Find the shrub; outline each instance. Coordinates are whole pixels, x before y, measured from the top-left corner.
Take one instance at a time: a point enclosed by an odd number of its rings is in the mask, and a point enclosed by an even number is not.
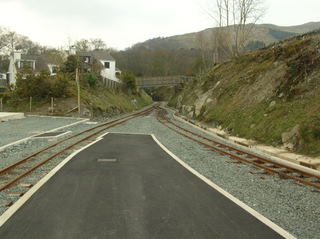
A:
[[[86,83],[90,86],[88,87],[95,88],[98,84],[98,83],[101,78],[101,76],[94,73],[85,73],[84,75],[83,73],[83,78],[85,82]]]
[[[78,61],[77,56],[73,55],[71,55],[67,57],[67,60],[63,65],[61,69],[62,72],[67,73],[71,73],[75,72],[76,69],[78,65]]]
[[[135,92],[136,92],[136,82],[135,75],[133,73],[129,72],[123,72],[121,75],[121,79],[124,84],[125,88],[130,91]]]
[[[68,83],[70,82],[68,76],[69,75],[62,74],[58,74],[55,78],[51,79],[50,80],[50,96],[55,97],[64,97],[68,95],[68,88],[70,84]]]
[[[31,96],[37,98],[43,98],[49,94],[50,92],[50,85],[49,80],[50,76],[48,72],[34,73],[31,69],[25,68],[17,73],[16,84],[16,92],[17,94],[20,98],[29,97]]]

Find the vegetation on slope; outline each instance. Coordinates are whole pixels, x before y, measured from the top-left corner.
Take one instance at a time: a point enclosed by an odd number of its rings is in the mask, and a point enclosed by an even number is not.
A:
[[[217,65],[185,87],[181,93],[174,96],[170,101],[170,105],[177,107],[181,112],[197,119],[215,126],[220,126],[232,134],[276,146],[282,145],[285,141],[286,135],[292,135],[290,148],[294,151],[314,156],[320,156],[320,33],[309,35],[301,36],[288,40],[269,48],[246,54],[231,61]]]
[[[32,97],[32,113],[62,115],[66,115],[69,111],[77,106],[77,88],[75,80],[75,74],[72,72],[60,72],[54,78],[45,72],[38,74],[27,68],[17,74],[17,84],[15,88],[0,95],[3,100],[5,111],[17,111],[30,112],[30,97]],[[124,84],[120,87],[116,89],[109,89],[104,85],[100,75],[93,73],[82,73],[80,79],[80,92],[82,115],[96,117],[106,116],[106,117],[136,110],[152,103],[151,98],[143,91],[136,89],[134,75],[126,73],[124,75],[129,75],[131,79],[124,79]],[[51,98],[54,98],[54,108],[53,113],[51,107]]]

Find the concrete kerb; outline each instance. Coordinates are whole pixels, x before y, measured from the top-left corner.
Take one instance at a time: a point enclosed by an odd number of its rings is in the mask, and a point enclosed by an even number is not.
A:
[[[27,117],[32,117],[47,118],[62,119],[71,119],[82,120],[87,118],[75,117],[70,117],[56,116],[40,115],[35,115],[29,114],[31,115],[27,115]]]
[[[68,125],[62,126],[48,131],[33,135],[22,139],[8,144],[0,147],[0,152],[11,146],[17,145],[27,141],[35,137],[44,133],[48,133],[53,132],[66,128],[79,124],[90,120],[88,119],[82,119],[82,120],[72,123]]]
[[[111,131],[108,133],[113,134],[120,134],[135,135],[149,135],[151,134],[139,133],[126,132],[116,131]]]
[[[7,120],[21,119],[25,117],[24,114],[25,113],[20,113],[4,112],[0,112],[0,122],[9,121]]]
[[[51,178],[67,163],[75,156],[82,151],[94,144],[103,139],[104,136],[108,134],[108,132],[100,136],[94,141],[78,150],[74,152],[66,158],[59,164],[53,169],[37,183],[32,187],[17,201],[0,216],[0,227],[21,207],[22,207],[31,196],[35,193]]]
[[[251,148],[243,146],[232,141],[228,141],[227,139],[220,137],[217,135],[189,122],[180,117],[173,114],[173,117],[177,120],[181,122],[185,123],[197,129],[210,135],[214,137],[219,137],[219,140],[222,140],[231,145],[233,145],[245,151],[251,152],[260,156],[264,157],[273,162],[281,164],[285,166],[291,167],[306,173],[318,176],[320,176],[320,171],[306,167],[274,156],[264,153],[256,149]]]
[[[199,173],[199,172],[192,168],[187,164],[170,151],[157,139],[155,135],[151,134],[152,137],[155,142],[169,155],[180,164],[189,171],[207,184],[214,189],[246,211],[270,228],[275,231],[282,236],[287,239],[296,239],[296,237],[295,237],[273,222],[256,211],[238,199],[227,192],[207,178]]]
[[[73,131],[66,131],[66,132],[59,134],[55,136],[32,136],[35,137],[38,139],[50,139],[54,140],[66,135],[73,133],[71,132]]]

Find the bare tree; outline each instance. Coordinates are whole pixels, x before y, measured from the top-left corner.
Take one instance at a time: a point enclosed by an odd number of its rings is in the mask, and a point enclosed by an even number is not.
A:
[[[7,42],[6,37],[7,29],[3,28],[0,27],[0,51],[1,53],[4,49],[5,48],[7,47]]]
[[[212,48],[214,52],[214,62],[220,62],[231,55],[233,50],[233,43],[229,26],[230,26],[231,13],[230,0],[215,0],[215,12],[209,14],[215,21],[217,26],[214,30],[211,38]]]
[[[34,54],[38,54],[42,53],[43,49],[40,45],[33,42],[27,37],[16,33],[16,32],[10,30],[5,28],[0,28],[0,53],[5,54],[3,55],[8,55],[17,50],[19,50],[23,52],[24,53]]]
[[[99,38],[94,38],[96,39],[89,39],[91,40],[86,39],[82,39],[75,42],[74,46],[75,46],[77,51],[83,51],[100,50],[106,50],[107,48],[106,44],[103,40]]]
[[[77,51],[89,51],[90,49],[90,44],[89,40],[85,39],[80,39],[82,40],[76,41],[75,46]]]
[[[57,65],[62,65],[65,60],[66,57],[63,51],[62,50],[58,50],[53,48],[49,49],[46,49],[43,53],[46,57],[48,61]]]
[[[238,55],[242,51],[250,36],[253,30],[256,23],[263,15],[265,11],[262,5],[262,0],[233,0],[233,8],[234,28],[234,32],[235,54]]]
[[[102,39],[98,38],[94,39],[92,39],[90,40],[91,48],[94,50],[101,50],[106,49],[106,44]]]
[[[5,28],[2,28],[0,34],[0,49],[2,54],[6,54],[7,55],[11,53],[16,49],[19,44],[19,35],[15,32]]]
[[[208,47],[204,34],[204,32],[199,32],[196,36],[196,38],[199,44],[201,53],[201,66],[200,71],[201,73],[203,69],[207,69],[208,67],[207,63],[208,61],[208,52],[211,50]]]
[[[215,32],[214,42],[215,48],[219,56],[219,60],[221,60],[221,56],[226,54],[239,55],[245,46],[253,30],[256,23],[263,15],[265,11],[263,7],[263,0],[215,0],[216,11],[209,14],[216,22],[218,27]]]

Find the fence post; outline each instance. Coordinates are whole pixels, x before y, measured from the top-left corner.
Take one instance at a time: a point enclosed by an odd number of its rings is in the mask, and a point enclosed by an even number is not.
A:
[[[54,110],[54,99],[55,98],[51,97],[51,114],[53,114]]]
[[[0,112],[4,111],[3,110],[3,100],[4,99],[0,98]]]
[[[81,116],[81,110],[80,106],[81,108],[80,95],[80,89],[79,74],[79,70],[80,69],[76,68],[76,78],[77,90],[77,94],[78,98],[77,96],[78,106],[78,112],[80,118]]]
[[[29,107],[30,113],[32,110],[32,97],[30,96]]]

